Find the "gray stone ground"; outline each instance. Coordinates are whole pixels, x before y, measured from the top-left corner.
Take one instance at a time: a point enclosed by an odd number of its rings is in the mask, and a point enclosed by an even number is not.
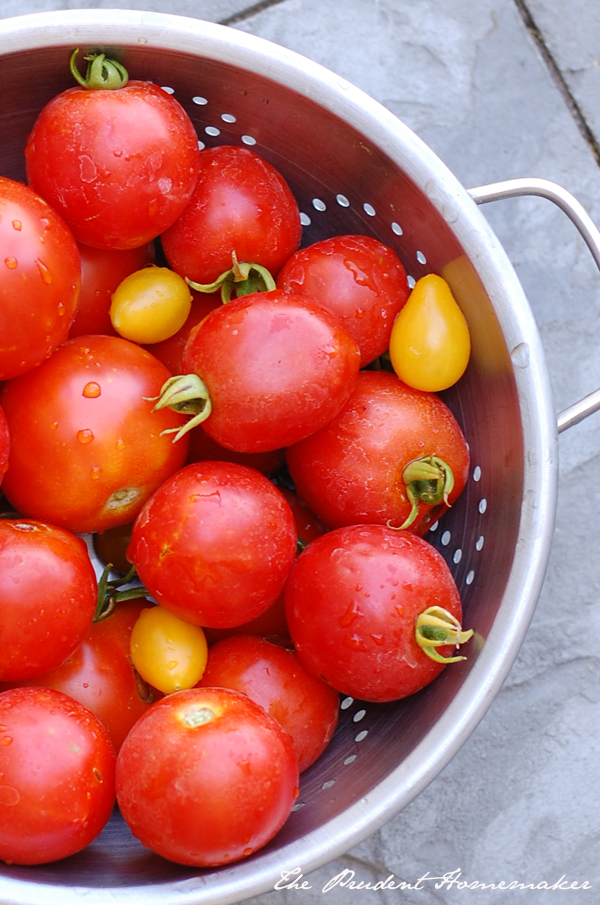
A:
[[[560,491],[555,539],[546,582],[526,641],[499,695],[470,739],[437,779],[385,827],[344,856],[306,878],[311,890],[277,890],[248,900],[254,905],[309,905],[355,901],[382,903],[506,905],[510,903],[596,902],[600,885],[600,660],[596,638],[600,637],[598,529],[596,474],[600,444],[600,414],[560,436]],[[97,6],[158,10],[218,21],[277,42],[329,67],[379,100],[424,139],[467,187],[515,176],[537,176],[556,180],[573,193],[600,224],[600,5],[597,0],[411,0],[269,0],[251,5],[243,0],[150,0],[87,2],[51,0],[0,0],[1,17],[36,11]],[[487,205],[485,212],[516,268],[539,324],[558,411],[600,385],[600,279],[588,253],[571,224],[547,200],[523,199]],[[490,882],[588,881],[592,890],[566,891],[434,890],[322,891],[326,882],[346,867],[356,871],[356,879],[375,882],[391,875],[413,883],[423,874],[438,875],[460,868],[464,880]]]

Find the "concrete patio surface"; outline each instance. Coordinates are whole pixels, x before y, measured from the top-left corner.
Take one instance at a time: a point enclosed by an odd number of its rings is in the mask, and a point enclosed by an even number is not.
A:
[[[423,905],[514,905],[545,905],[556,900],[577,904],[599,902],[600,891],[600,518],[596,468],[600,466],[600,417],[598,413],[560,436],[560,492],[553,549],[545,583],[530,630],[505,684],[475,732],[442,773],[401,813],[350,852],[304,878],[310,889],[277,889],[248,900],[253,905],[345,905],[350,901]],[[600,225],[600,4],[595,0],[405,0],[265,0],[254,5],[240,0],[137,0],[133,2],[61,2],[57,0],[1,0],[0,17],[47,10],[95,7],[149,9],[206,19],[267,38],[328,67],[373,96],[415,131],[439,156],[467,188],[517,176],[545,177],[567,188]],[[484,212],[513,263],[535,314],[544,346],[557,412],[600,385],[600,274],[571,222],[547,200],[529,198],[486,204]],[[345,868],[355,872],[355,880],[374,883],[390,876],[413,884],[426,873],[437,877],[459,870],[464,881],[555,885],[560,879],[592,887],[574,890],[435,889],[432,882],[412,891],[322,889]]]

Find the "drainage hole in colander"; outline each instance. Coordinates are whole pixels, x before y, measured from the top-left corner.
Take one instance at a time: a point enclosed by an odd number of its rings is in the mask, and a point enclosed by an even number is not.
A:
[[[347,197],[342,194],[337,194],[336,196],[336,200],[338,204],[342,207],[348,208],[350,205],[350,203]]]
[[[373,217],[376,215],[376,211],[374,207],[366,201],[363,205],[363,209],[368,216]]]
[[[204,106],[208,104],[208,99],[204,97],[200,96],[196,96],[192,97],[192,102],[197,105],[202,106]]]
[[[297,811],[304,807],[306,803],[304,802],[297,802],[292,806],[291,810],[293,811]]]
[[[480,513],[480,514],[484,514],[487,508],[487,500],[484,498],[482,498],[479,503],[478,505],[478,509]]]
[[[451,533],[449,530],[445,530],[441,536],[441,544],[447,547],[450,542],[451,538]]]
[[[417,251],[416,253],[416,257],[418,262],[423,265],[427,263],[427,261],[426,257],[422,251]]]
[[[354,722],[358,722],[362,720],[365,716],[366,714],[366,710],[362,709],[355,714],[354,713],[353,720]]]
[[[227,113],[223,113],[222,115],[221,113],[221,118],[224,122],[229,123],[231,124],[236,122],[236,117],[232,114]]]
[[[306,213],[302,212],[300,214],[300,220],[302,225],[307,227],[311,225],[311,219]]]
[[[322,790],[326,790],[330,788],[335,784],[336,780],[335,779],[331,779],[324,782],[321,787]]]
[[[475,575],[474,570],[470,570],[467,574],[465,578],[465,584],[469,585],[473,582]]]
[[[472,476],[474,481],[479,482],[481,478],[481,470],[480,466],[475,466]]]
[[[462,557],[462,550],[459,548],[457,548],[454,553],[452,558],[454,563],[457,564],[461,561]]]
[[[482,535],[480,536],[479,536],[475,544],[475,548],[477,551],[481,551],[484,545],[484,536]]]
[[[407,278],[407,282],[410,289],[413,289],[416,283],[416,282],[415,278],[408,274]]]
[[[395,221],[391,223],[391,228],[394,233],[398,236],[402,236],[403,234],[403,230],[401,226],[396,222]]]
[[[253,136],[245,134],[241,136],[241,141],[246,145],[254,145],[256,144],[256,140]]]
[[[358,733],[355,737],[354,742],[359,742],[363,740],[368,734],[368,730],[362,730],[362,731]]]
[[[174,94],[174,90],[172,87],[166,86],[161,86],[162,90],[166,92],[168,94],[172,95]]]
[[[315,198],[312,200],[312,204],[315,209],[320,212],[323,212],[327,210],[327,206],[323,200],[319,198]]]
[[[344,759],[343,764],[345,765],[349,765],[355,761],[357,757],[357,755],[356,754],[352,754],[350,755]]]
[[[214,126],[206,126],[204,132],[205,130],[206,134],[212,137],[216,137],[220,135],[220,130],[218,127]]]
[[[352,705],[354,701],[353,697],[350,696],[346,696],[342,701],[340,705],[341,710],[345,710],[347,709]]]

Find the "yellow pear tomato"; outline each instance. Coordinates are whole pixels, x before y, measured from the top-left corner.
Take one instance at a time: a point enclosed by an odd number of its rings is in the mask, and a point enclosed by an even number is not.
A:
[[[203,675],[207,660],[207,644],[204,632],[200,626],[190,624],[158,605],[143,610],[133,627],[130,642],[130,651],[133,664],[142,678],[155,688],[166,694],[194,687]]]
[[[184,278],[168,268],[150,265],[127,276],[119,285],[112,296],[110,316],[113,327],[121,336],[136,343],[147,344],[161,342],[173,336],[184,324],[190,312],[192,300],[191,291]]]
[[[433,392],[438,392],[451,386],[459,380],[468,365],[471,346],[469,329],[464,316],[453,295],[447,282],[436,274],[430,274],[418,280],[404,306],[396,317],[391,333],[389,351],[392,367],[402,381],[413,388]]]

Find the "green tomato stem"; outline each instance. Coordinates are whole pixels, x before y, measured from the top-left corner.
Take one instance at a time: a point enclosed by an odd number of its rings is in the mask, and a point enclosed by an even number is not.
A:
[[[82,87],[92,90],[115,90],[123,87],[127,84],[129,77],[126,69],[118,61],[106,58],[103,53],[86,55],[84,58],[88,63],[85,78],[80,73],[76,64],[76,59],[80,48],[76,48],[70,56],[70,71],[74,78]]]
[[[161,434],[176,433],[173,442],[178,440],[190,430],[208,418],[212,411],[212,404],[208,390],[202,379],[195,374],[173,376],[164,383],[159,396],[148,400],[156,402],[153,411],[157,411],[166,407],[183,414],[189,414],[193,416],[187,423],[180,428],[172,428],[164,430]]]
[[[437,456],[433,455],[412,461],[405,469],[402,477],[405,484],[408,499],[411,504],[411,510],[406,520],[397,530],[401,530],[409,528],[418,516],[419,504],[423,502],[429,506],[435,506],[443,503],[449,507],[448,498],[454,487],[454,480],[453,473],[449,465]]]
[[[186,281],[191,288],[197,291],[205,293],[213,293],[220,290],[222,303],[225,304],[231,301],[232,296],[241,297],[258,292],[270,291],[276,288],[276,283],[269,271],[264,267],[256,263],[238,262],[235,251],[232,251],[232,267],[222,273],[214,282],[207,284],[202,284],[192,281],[186,277]]]
[[[97,606],[93,618],[93,622],[98,622],[108,617],[113,611],[118,603],[126,600],[146,597],[150,594],[146,587],[141,585],[120,591],[116,590],[123,585],[132,581],[137,574],[134,565],[125,577],[109,579],[110,572],[113,568],[113,563],[107,563],[98,582]]]
[[[415,639],[420,648],[433,660],[440,663],[451,663],[466,659],[466,657],[459,655],[451,657],[445,657],[436,652],[436,648],[444,645],[453,644],[457,649],[473,636],[473,630],[463,631],[459,620],[448,611],[440,606],[432,606],[423,611],[417,618],[415,626]]]

